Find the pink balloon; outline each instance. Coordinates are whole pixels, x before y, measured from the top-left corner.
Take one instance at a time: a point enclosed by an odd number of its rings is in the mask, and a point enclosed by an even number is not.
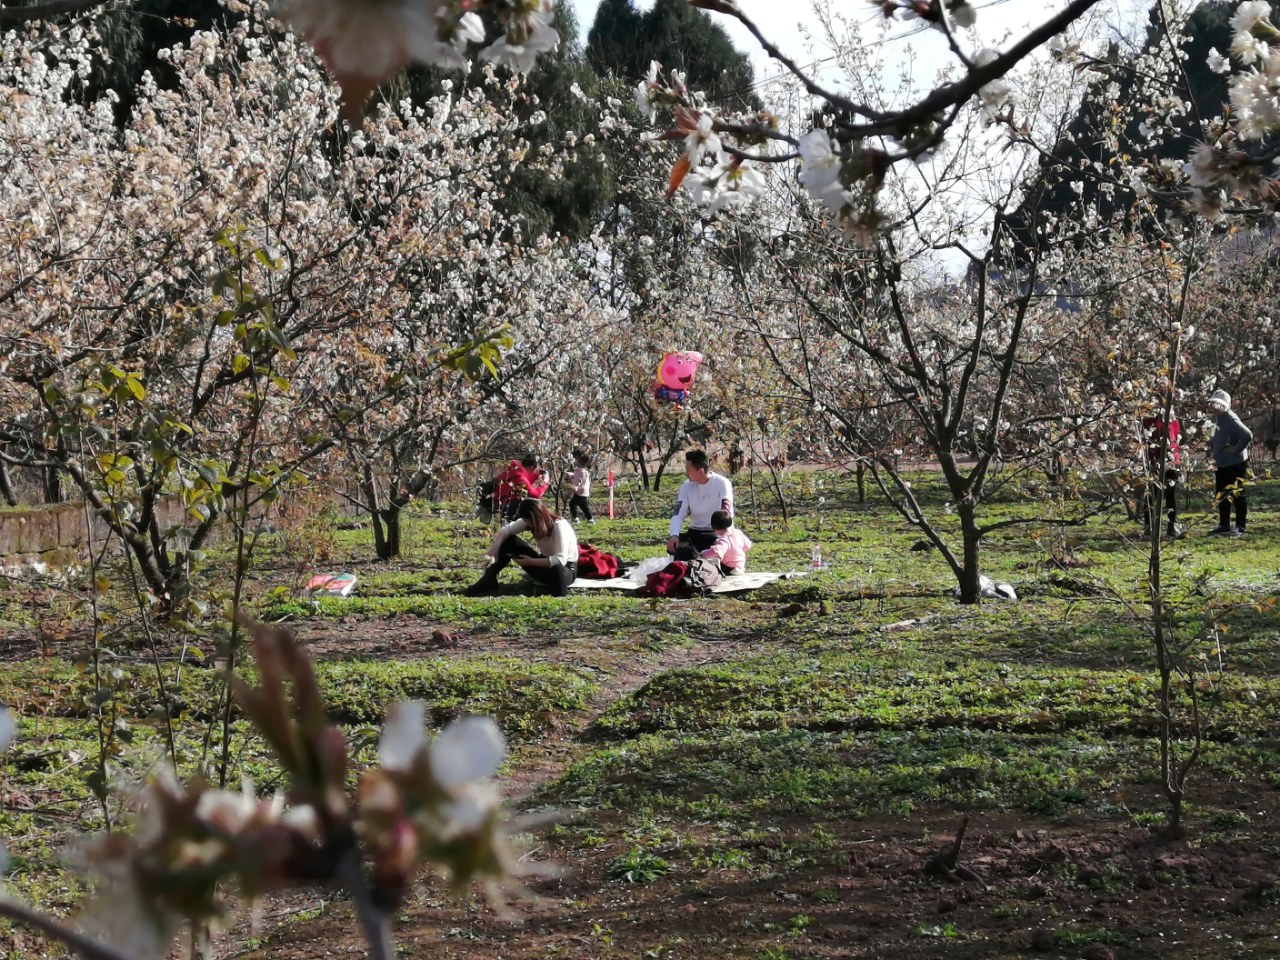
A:
[[[688,390],[691,386],[698,367],[704,360],[703,354],[693,351],[666,354],[659,366],[657,376],[658,384],[674,390]]]

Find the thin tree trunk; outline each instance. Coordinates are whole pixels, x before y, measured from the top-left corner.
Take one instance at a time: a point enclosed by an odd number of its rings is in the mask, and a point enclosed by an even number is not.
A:
[[[400,557],[402,541],[402,522],[403,514],[402,507],[393,501],[388,507],[380,512],[380,521],[375,532],[375,548],[378,559],[385,561]]]
[[[959,601],[963,604],[977,604],[981,602],[980,581],[980,537],[975,520],[972,503],[960,507],[959,512],[961,521],[963,542],[963,558],[958,578],[960,591]]]
[[[0,492],[8,506],[14,507],[18,505],[18,500],[13,489],[10,472],[8,465],[4,463],[0,462]]]
[[[63,502],[64,497],[60,474],[55,467],[44,467],[42,473],[42,483],[44,500],[45,504],[55,504]]]

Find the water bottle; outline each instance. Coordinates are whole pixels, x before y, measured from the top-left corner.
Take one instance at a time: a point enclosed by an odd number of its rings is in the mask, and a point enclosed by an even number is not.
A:
[[[820,546],[815,544],[812,549],[811,556],[811,565],[812,569],[821,569],[823,565],[822,555]]]

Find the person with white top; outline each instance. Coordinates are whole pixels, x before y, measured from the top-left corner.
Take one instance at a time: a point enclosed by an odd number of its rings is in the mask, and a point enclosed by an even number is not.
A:
[[[497,590],[499,573],[511,562],[517,563],[533,580],[549,587],[556,596],[567,596],[569,586],[577,577],[578,541],[572,525],[565,519],[551,512],[539,500],[525,499],[519,503],[515,519],[501,528],[495,536],[485,558],[485,572],[477,582],[462,592],[469,596],[484,596]],[[526,531],[532,534],[537,550],[515,534]]]
[[[574,455],[575,469],[569,473],[568,478],[572,493],[569,502],[570,522],[577,523],[580,512],[589,522],[595,524],[589,500],[591,492],[590,458],[585,452],[575,451]]]
[[[717,511],[723,511],[732,517],[734,512],[733,489],[729,479],[709,469],[708,457],[703,450],[689,450],[685,456],[685,472],[688,479],[680,487],[670,521],[667,551],[674,556],[683,544],[691,548],[695,555],[711,547],[717,538],[712,526],[712,515]],[[690,528],[682,536],[681,531],[686,517]]]

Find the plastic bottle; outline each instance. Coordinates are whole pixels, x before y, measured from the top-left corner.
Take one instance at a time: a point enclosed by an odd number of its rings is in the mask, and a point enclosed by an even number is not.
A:
[[[812,549],[811,558],[811,567],[814,569],[821,569],[824,565],[820,546],[815,544]]]

